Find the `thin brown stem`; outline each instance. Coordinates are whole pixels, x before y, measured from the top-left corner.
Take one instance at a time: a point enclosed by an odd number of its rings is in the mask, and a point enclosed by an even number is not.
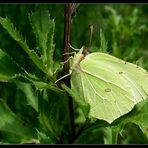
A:
[[[90,30],[90,36],[89,43],[89,47],[91,47],[92,38],[93,30],[93,25],[91,25],[89,26]]]
[[[72,9],[71,9],[73,4],[65,4],[65,19],[64,34],[64,49],[63,53],[69,53],[69,49],[70,37],[71,21]],[[70,143],[72,142],[75,135],[75,130],[74,117],[73,104],[72,97],[68,94],[67,93],[68,97],[68,102],[69,118],[69,129],[70,129],[69,133]],[[67,62],[64,64],[63,71],[63,75],[65,75],[69,74],[69,62]],[[69,88],[70,86],[70,77],[66,77],[64,80],[64,82]],[[69,54],[63,54],[63,62],[69,59]]]

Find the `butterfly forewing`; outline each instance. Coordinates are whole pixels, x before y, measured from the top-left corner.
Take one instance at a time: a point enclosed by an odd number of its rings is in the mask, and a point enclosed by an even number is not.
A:
[[[86,57],[86,59],[81,62],[81,66],[83,64],[84,66],[85,68],[83,69],[87,69],[88,68],[84,65],[88,65],[87,62],[89,62],[92,64],[90,65],[95,65],[104,69],[106,69],[105,71],[107,71],[107,75],[109,75],[112,77],[108,80],[110,80],[114,81],[115,84],[119,83],[122,85],[124,81],[127,84],[122,86],[125,88],[127,89],[125,90],[129,90],[125,87],[129,86],[132,90],[132,93],[134,97],[134,100],[135,104],[148,97],[148,82],[147,71],[140,67],[134,64],[127,62],[124,61],[114,57],[107,54],[101,53],[93,53]],[[111,75],[110,73],[111,71],[117,77],[115,78],[114,78],[115,76]],[[116,81],[113,80],[117,79],[116,80]],[[105,74],[104,72],[102,73]],[[108,72],[109,70],[110,72]],[[98,75],[100,75],[99,73]],[[106,77],[105,75],[104,77]]]

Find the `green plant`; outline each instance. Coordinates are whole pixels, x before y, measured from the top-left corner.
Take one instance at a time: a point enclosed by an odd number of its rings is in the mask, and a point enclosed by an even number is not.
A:
[[[73,101],[73,96],[76,96],[80,94],[71,94],[70,83],[69,76],[63,79],[64,83],[60,82],[56,84],[56,81],[64,75],[69,73],[69,70],[67,62],[63,66],[55,56],[62,52],[57,53],[57,47],[63,48],[64,47],[56,46],[59,42],[54,41],[55,29],[55,21],[51,17],[48,11],[48,7],[44,5],[37,5],[35,12],[29,14],[29,20],[35,37],[25,39],[14,26],[10,19],[0,17],[0,22],[3,28],[5,28],[10,35],[18,44],[16,51],[21,47],[24,51],[25,58],[29,58],[30,67],[34,70],[30,70],[13,59],[10,54],[0,49],[0,78],[2,91],[0,91],[8,96],[1,94],[0,105],[0,116],[1,120],[0,127],[0,135],[1,143],[40,143],[44,144],[67,143],[100,143],[109,144],[130,143],[130,136],[129,140],[125,138],[128,134],[126,128],[131,126],[139,132],[143,138],[144,143],[147,143],[148,133],[147,134],[148,126],[148,121],[147,117],[148,113],[148,101],[145,100],[137,104],[131,112],[117,119],[112,123],[110,124],[103,120],[86,118],[81,107],[77,102]],[[117,50],[118,44],[116,40],[122,28],[124,36],[130,36],[134,34],[134,29],[130,32],[124,23],[120,26],[118,21],[118,17],[114,9],[110,7],[106,7],[104,8],[112,12],[108,25],[114,28],[110,34],[112,43],[106,41],[105,36],[102,30],[100,32],[100,49],[103,52],[107,52],[107,46],[108,44],[112,45],[112,54],[121,57],[122,53],[121,51]],[[69,30],[64,34],[65,40],[64,52],[69,53],[68,48],[68,43],[70,40],[70,25]],[[134,17],[129,18],[131,25],[136,27],[135,23],[137,19],[137,11],[136,8],[133,12]],[[72,11],[69,9],[71,5],[67,3],[67,11],[70,13],[68,17],[71,22],[71,15]],[[139,47],[137,43],[133,45],[127,44],[124,48],[128,46],[132,46],[132,48]],[[89,51],[96,51],[98,47],[92,46]],[[69,58],[69,54],[64,54],[64,62]],[[29,46],[30,40],[36,43],[35,47],[31,47],[35,44]],[[15,93],[15,98],[11,98],[13,93]],[[141,63],[146,67],[147,65],[142,61]],[[9,93],[4,93],[4,91],[9,91]],[[146,26],[142,29],[146,30]],[[133,39],[133,43],[137,39]],[[127,33],[123,31],[128,30]],[[7,90],[5,88],[7,84]],[[128,48],[127,50],[126,55],[128,52]],[[13,87],[15,88],[13,92]]]

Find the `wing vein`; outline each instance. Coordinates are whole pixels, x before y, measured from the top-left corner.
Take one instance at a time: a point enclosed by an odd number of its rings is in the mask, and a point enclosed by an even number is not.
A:
[[[133,82],[125,75],[124,74],[125,79],[126,79],[134,86],[132,87],[136,87],[135,88],[139,93],[142,97],[144,100],[145,96],[144,98],[143,93],[142,95],[140,91]]]
[[[126,92],[127,92],[125,89],[120,86],[117,85],[113,83],[102,78],[93,74],[92,73],[87,71],[83,69],[82,69],[84,72],[94,77],[106,82],[106,83],[111,84],[118,87],[119,88]]]
[[[97,92],[94,87],[90,81],[87,77],[87,75],[85,75],[86,78],[89,83],[94,91],[94,95],[96,96],[97,95],[101,98],[102,98],[104,108],[106,113],[107,113],[106,107],[104,102],[104,98],[99,94]],[[104,115],[103,113],[103,118],[102,119],[106,117]],[[95,98],[96,98],[96,97],[95,96]]]

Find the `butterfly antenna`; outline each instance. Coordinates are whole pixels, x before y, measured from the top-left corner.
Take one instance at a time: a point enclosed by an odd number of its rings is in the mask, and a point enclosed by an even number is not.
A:
[[[71,52],[70,53],[66,53],[62,54],[65,55],[70,54],[68,55],[72,54],[75,54],[75,52]]]
[[[72,46],[69,42],[69,47],[76,51],[79,51],[81,49],[77,49],[73,47]]]

